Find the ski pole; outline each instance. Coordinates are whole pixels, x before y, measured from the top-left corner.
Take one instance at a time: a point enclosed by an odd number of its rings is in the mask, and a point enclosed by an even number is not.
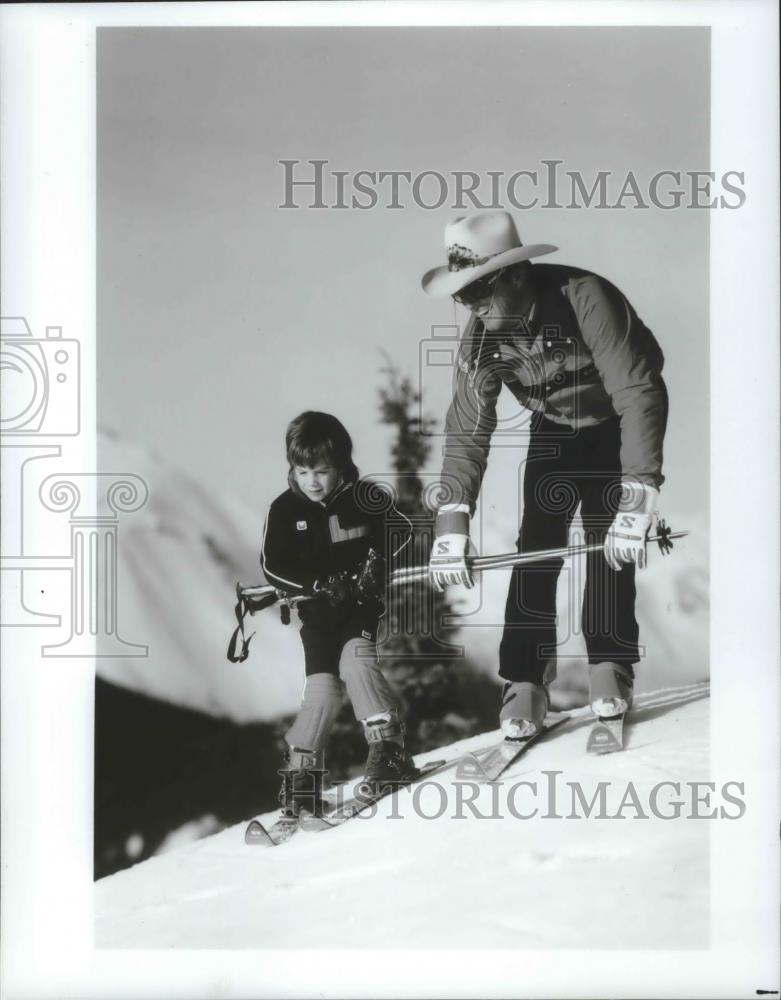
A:
[[[508,568],[556,558],[567,558],[602,549],[604,543],[600,542],[524,553],[513,552],[481,557],[467,557],[466,562],[468,568],[475,572]],[[429,569],[427,565],[404,568],[394,571],[391,578],[391,586],[400,586],[429,579]],[[674,532],[660,525],[659,534],[649,537],[647,543],[657,542],[664,555],[672,547],[671,540],[688,536],[689,531],[680,531]]]
[[[296,596],[289,595],[282,591],[271,585],[261,585],[244,587],[238,584],[238,593],[245,598],[254,599],[261,602],[263,607],[254,610],[260,610],[266,606],[271,606],[278,601],[281,600],[294,607],[303,601],[312,600],[311,596],[302,595]],[[262,603],[268,599],[268,604]]]
[[[479,557],[467,557],[466,562],[468,568],[475,572],[503,569],[551,559],[574,557],[603,548],[603,542],[592,543],[523,553],[511,552]],[[243,586],[237,583],[237,597],[256,601],[258,605],[251,613],[280,601],[290,607],[315,599],[318,595],[290,595],[271,585]],[[391,586],[400,586],[429,579],[429,566],[425,565],[397,569],[393,572],[390,582]],[[687,530],[672,531],[661,519],[658,524],[658,534],[648,537],[646,543],[657,543],[663,555],[672,549],[672,540],[686,537],[691,533]]]

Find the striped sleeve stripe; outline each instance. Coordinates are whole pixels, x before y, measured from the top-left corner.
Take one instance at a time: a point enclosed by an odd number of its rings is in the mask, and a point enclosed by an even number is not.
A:
[[[261,567],[268,578],[271,577],[275,580],[298,589],[303,589],[303,584],[289,580],[273,572],[269,567],[267,562],[265,549],[266,543],[266,536],[268,525],[268,517],[264,524],[261,553]]]

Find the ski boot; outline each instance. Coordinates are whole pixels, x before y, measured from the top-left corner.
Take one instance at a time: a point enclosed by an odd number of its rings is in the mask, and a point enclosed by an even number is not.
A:
[[[632,666],[608,662],[604,662],[590,666],[590,678],[589,699],[593,713],[599,718],[608,719],[622,716],[631,708],[633,693],[634,670]]]
[[[291,747],[284,757],[287,767],[279,772],[282,778],[279,800],[282,806],[282,819],[287,817],[292,822],[297,822],[297,817],[302,808],[315,815],[322,815],[325,805],[322,795],[324,775],[328,773],[324,769],[324,750],[308,751]]]
[[[546,686],[525,682],[506,682],[503,689],[500,716],[500,727],[506,740],[511,741],[527,740],[541,731],[549,708],[549,698]]]
[[[404,728],[395,712],[388,712],[379,717],[363,723],[365,734],[369,747],[364,779],[361,783],[359,791],[362,798],[377,798],[416,779],[421,774],[408,751],[404,748],[403,737]]]
[[[253,819],[245,829],[245,844],[265,847],[276,846],[291,838],[299,829],[299,813],[304,810],[320,816],[324,810],[322,795],[323,778],[326,773],[323,768],[323,751],[304,751],[291,747],[285,756],[286,767],[278,772],[282,777],[282,784],[279,795],[282,810],[277,820],[267,830],[259,820]]]

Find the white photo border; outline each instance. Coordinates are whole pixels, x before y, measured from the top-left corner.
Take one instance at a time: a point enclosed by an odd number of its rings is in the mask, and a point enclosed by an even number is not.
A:
[[[95,427],[95,30],[97,26],[324,24],[710,25],[712,36],[712,170],[745,169],[746,204],[738,211],[714,211],[711,220],[712,515],[711,580],[712,780],[719,784],[745,774],[747,811],[741,822],[713,824],[711,831],[711,948],[706,951],[497,951],[469,954],[444,951],[310,952],[272,951],[99,951],[93,947],[92,766],[94,660],[43,661],[27,629],[2,630],[3,937],[2,972],[6,997],[354,996],[561,996],[754,997],[757,990],[778,990],[779,816],[779,499],[778,25],[775,5],[765,1],[609,3],[560,0],[554,3],[51,4],[6,6],[0,14],[2,32],[3,314],[25,314],[36,331],[54,320],[80,335],[84,368],[84,427]],[[95,468],[95,442],[85,430],[67,450],[74,469],[88,473]],[[382,969],[369,988],[365,969]]]

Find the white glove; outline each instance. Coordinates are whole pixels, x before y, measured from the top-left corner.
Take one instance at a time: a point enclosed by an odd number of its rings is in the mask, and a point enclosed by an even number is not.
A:
[[[451,584],[462,584],[470,590],[474,585],[473,575],[466,562],[466,556],[469,543],[469,536],[464,534],[446,533],[434,539],[429,564],[429,573],[432,584],[438,592],[442,592],[445,586]]]
[[[623,564],[635,563],[639,569],[644,569],[647,562],[646,539],[651,526],[659,493],[654,487],[635,481],[624,481],[621,505],[606,536],[604,544],[604,556],[613,570],[620,571]]]
[[[652,522],[652,514],[638,514],[618,513],[607,533],[604,544],[604,556],[613,570],[619,571],[624,563],[636,563],[640,570],[646,567],[646,538]]]

